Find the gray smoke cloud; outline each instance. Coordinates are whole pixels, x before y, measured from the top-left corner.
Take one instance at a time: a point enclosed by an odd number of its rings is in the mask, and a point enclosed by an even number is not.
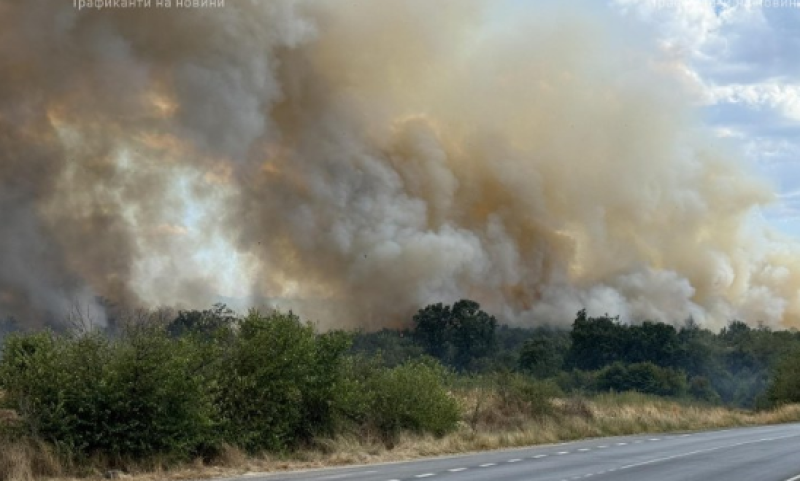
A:
[[[425,303],[473,298],[511,324],[570,323],[578,309],[621,316],[627,322],[646,318],[678,323],[690,316],[712,328],[735,318],[781,327],[794,326],[800,313],[798,247],[759,222],[756,208],[772,200],[772,193],[698,121],[673,64],[621,19],[586,4],[538,3],[531,18],[493,22],[489,1],[227,1],[224,8],[76,10],[71,1],[0,0],[0,312],[35,324],[57,319],[73,304],[104,312],[97,297],[125,305],[207,306],[219,295],[277,302],[330,326],[378,327],[402,322]]]

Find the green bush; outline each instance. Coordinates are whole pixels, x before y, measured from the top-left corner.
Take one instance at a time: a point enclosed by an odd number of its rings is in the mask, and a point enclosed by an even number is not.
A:
[[[212,431],[211,410],[202,376],[193,374],[190,368],[197,363],[197,350],[188,342],[170,339],[160,327],[138,327],[126,331],[120,339],[112,342],[95,332],[79,336],[58,336],[49,332],[30,335],[14,335],[6,340],[4,356],[0,365],[0,379],[8,402],[22,414],[25,427],[31,435],[47,440],[64,452],[78,457],[101,453],[115,457],[173,456],[183,458],[196,453],[206,444]]]
[[[252,452],[260,450],[284,450],[311,439],[316,434],[331,434],[334,426],[334,394],[339,380],[344,352],[348,349],[348,338],[340,333],[316,335],[312,326],[301,323],[297,315],[274,312],[266,317],[253,310],[249,315],[241,321],[238,334],[220,362],[214,394],[215,403],[223,436],[228,443],[242,447]]]
[[[538,380],[516,373],[505,372],[494,375],[494,385],[504,405],[508,408],[536,417],[548,416],[554,414],[554,407],[551,401],[554,398],[562,397],[564,393],[555,382]]]
[[[780,405],[790,403],[796,403],[800,402],[800,349],[790,353],[781,358],[776,364],[773,370],[772,380],[766,392],[766,397],[769,404],[774,405]]]
[[[693,397],[702,401],[714,404],[718,404],[721,403],[721,399],[718,393],[714,389],[709,380],[703,376],[696,376],[691,379],[689,383],[689,394]]]
[[[431,433],[440,436],[456,428],[460,415],[460,409],[456,400],[449,395],[445,383],[446,371],[437,363],[423,360],[409,362],[394,368],[384,368],[376,371],[366,380],[365,387],[367,395],[365,422],[370,426],[376,429],[385,440],[392,440],[403,430]]]
[[[631,364],[627,365],[617,362],[599,371],[597,377],[597,386],[599,390],[630,391],[666,396],[681,396],[687,392],[687,384],[686,377],[683,372],[668,368],[663,368],[649,362]]]

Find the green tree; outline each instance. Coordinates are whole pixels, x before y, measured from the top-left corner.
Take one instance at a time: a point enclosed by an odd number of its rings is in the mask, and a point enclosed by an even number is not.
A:
[[[546,378],[555,376],[561,371],[564,360],[565,345],[557,341],[558,338],[540,335],[532,338],[525,342],[520,351],[519,358],[519,368],[524,371],[529,373],[538,378]]]
[[[567,356],[567,361],[570,366],[583,370],[597,370],[616,361],[621,360],[625,349],[626,337],[625,328],[618,323],[618,319],[604,316],[594,318],[588,317],[585,309],[578,312],[570,334],[571,344]]]
[[[772,378],[766,393],[769,403],[773,405],[777,405],[800,402],[800,349],[787,353],[775,366],[773,370]]]
[[[469,300],[460,300],[451,307],[440,304],[430,305],[420,310],[413,318],[415,326],[413,336],[428,354],[459,370],[470,369],[476,361],[489,356],[495,352],[497,319],[481,310],[479,303]]]

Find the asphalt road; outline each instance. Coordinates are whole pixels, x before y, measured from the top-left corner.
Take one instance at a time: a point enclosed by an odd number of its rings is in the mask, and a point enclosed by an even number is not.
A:
[[[683,434],[643,435],[594,439],[546,446],[485,452],[465,455],[433,458],[406,462],[268,474],[256,474],[228,479],[232,481],[320,481],[343,480],[368,481],[476,481],[480,480],[503,481],[554,481],[588,479],[600,481],[612,480],[681,481],[800,481],[800,424],[784,425],[687,433]]]

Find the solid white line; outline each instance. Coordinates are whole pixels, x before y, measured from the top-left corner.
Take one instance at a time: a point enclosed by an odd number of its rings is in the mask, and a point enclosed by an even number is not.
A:
[[[447,470],[450,472],[460,472],[465,470],[468,469],[464,467],[460,467],[458,468],[454,468]]]

